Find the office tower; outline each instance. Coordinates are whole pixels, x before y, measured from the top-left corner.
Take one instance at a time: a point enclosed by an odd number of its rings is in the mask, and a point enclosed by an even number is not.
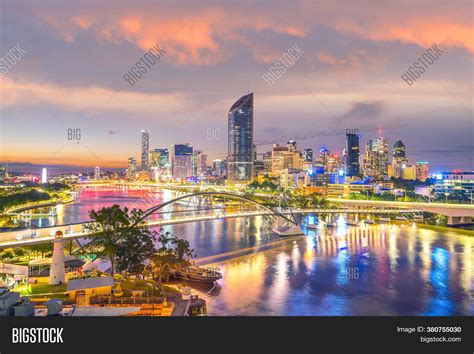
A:
[[[257,151],[257,146],[255,145],[253,145],[253,160],[256,161],[257,161],[258,157],[257,154],[258,156]]]
[[[224,176],[226,175],[226,171],[227,163],[226,159],[215,159],[214,161],[213,159],[213,164],[212,168],[213,170],[213,174],[216,176]]]
[[[274,144],[272,149],[271,172],[273,177],[278,177],[282,174],[284,170],[290,168],[295,169],[299,169],[301,166],[301,160],[300,153],[296,149],[296,143],[292,142],[287,144],[287,146],[281,146],[278,144]]]
[[[289,152],[296,152],[297,150],[297,146],[296,141],[292,140],[291,140],[287,142],[287,147]]]
[[[409,180],[416,180],[417,178],[416,169],[415,165],[403,165],[402,167],[402,171],[401,178]]]
[[[405,146],[401,140],[397,140],[394,144],[392,150],[392,171],[393,177],[400,178],[402,177],[403,171],[404,166],[408,165],[408,160],[406,157],[406,150]]]
[[[388,139],[381,137],[373,140],[368,140],[366,144],[366,148],[365,152],[364,163],[363,175],[367,177],[383,178],[388,175],[389,154],[388,153]]]
[[[233,104],[228,113],[228,161],[227,178],[231,181],[247,181],[252,179],[253,175],[253,92],[242,97]]]
[[[320,153],[320,161],[323,166],[325,171],[327,170],[327,164],[329,156],[329,151],[327,148],[323,147],[321,147],[319,151]]]
[[[94,178],[95,180],[99,180],[100,178],[100,167],[98,166],[97,165],[94,169]]]
[[[173,179],[180,179],[189,177],[193,176],[193,146],[188,143],[184,144],[178,144],[172,145],[171,150],[171,161],[172,175]]]
[[[271,151],[264,153],[262,157],[264,164],[264,172],[269,173],[272,171],[272,151]]]
[[[206,174],[207,162],[207,155],[204,154],[202,150],[195,150],[194,152],[193,165],[193,175],[196,176],[201,177],[205,175]]]
[[[429,178],[429,163],[425,161],[418,161],[420,162],[416,162],[415,166],[416,172],[416,179],[424,182],[425,180]]]
[[[150,131],[148,130],[141,130],[142,135],[141,140],[141,170],[144,171],[148,171],[149,169],[149,137]]]
[[[135,175],[136,169],[136,159],[133,157],[129,157],[128,160],[128,166],[127,173],[128,177],[132,177]]]
[[[7,178],[9,177],[8,168],[8,164],[3,164],[5,165],[0,166],[0,178]]]
[[[45,168],[42,169],[41,183],[47,183],[47,169]]]
[[[330,154],[327,159],[327,163],[325,169],[328,172],[338,172],[340,171],[342,167],[341,164],[341,160],[338,154]]]
[[[313,150],[309,148],[305,149],[304,149],[302,153],[302,160],[305,162],[313,162]]]
[[[359,139],[360,137],[358,133],[358,129],[346,129],[346,175],[350,177],[358,176],[360,172],[359,159],[360,150],[359,149]]]

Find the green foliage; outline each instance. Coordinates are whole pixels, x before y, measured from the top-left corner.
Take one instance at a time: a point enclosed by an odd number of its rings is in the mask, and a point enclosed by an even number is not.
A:
[[[51,197],[48,193],[42,192],[35,190],[29,190],[27,191],[14,191],[0,195],[0,212],[12,207],[23,204],[34,202],[42,201],[51,199]]]
[[[82,254],[93,254],[110,260],[112,265],[111,273],[113,274],[115,269],[133,274],[139,274],[144,268],[144,262],[154,254],[155,250],[154,245],[155,233],[149,230],[140,219],[144,211],[134,209],[129,212],[128,208],[122,208],[118,205],[114,205],[110,207],[105,207],[97,211],[93,210],[89,212],[91,222],[84,227],[86,231],[92,234],[88,242],[80,252]]]

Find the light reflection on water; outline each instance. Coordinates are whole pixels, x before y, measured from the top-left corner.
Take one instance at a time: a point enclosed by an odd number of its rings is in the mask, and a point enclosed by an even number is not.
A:
[[[320,226],[315,230],[306,230],[307,235],[294,242],[280,243],[272,249],[261,252],[254,251],[248,255],[219,263],[223,276],[221,287],[205,297],[208,303],[208,312],[212,315],[474,315],[474,252],[474,239],[454,234],[443,235],[435,231],[413,227],[409,225],[371,225],[347,226],[343,217],[335,217],[336,227]],[[204,257],[249,247],[281,239],[271,233],[271,225],[262,217],[253,217],[184,224],[164,227],[180,237],[188,239],[199,257]],[[147,192],[127,189],[115,190],[97,188],[81,192],[76,204],[65,205],[58,212],[57,224],[86,221],[88,210],[114,204],[131,207],[144,196]],[[170,191],[153,195],[156,203],[170,199],[173,195]],[[309,216],[306,221],[311,224],[324,224],[315,216]],[[34,221],[46,226],[53,222],[50,217]],[[195,290],[204,294],[208,289],[200,288]]]

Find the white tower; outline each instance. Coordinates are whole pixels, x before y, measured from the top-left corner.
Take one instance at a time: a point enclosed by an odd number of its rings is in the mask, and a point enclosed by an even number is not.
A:
[[[64,244],[63,235],[61,231],[57,231],[55,236],[53,253],[51,266],[50,271],[49,284],[55,284],[53,285],[61,284],[65,283],[66,279],[65,273],[64,254]]]
[[[47,172],[46,168],[43,168],[42,171],[41,183],[47,183]]]

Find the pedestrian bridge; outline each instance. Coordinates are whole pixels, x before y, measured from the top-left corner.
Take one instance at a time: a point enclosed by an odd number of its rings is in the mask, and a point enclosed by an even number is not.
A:
[[[376,214],[380,215],[393,214],[419,214],[423,209],[411,207],[401,208],[372,206],[356,207],[309,208],[299,209],[284,207],[273,208],[256,201],[247,196],[221,192],[200,192],[196,193],[181,195],[171,200],[153,206],[153,201],[144,199],[141,204],[135,205],[145,210],[141,220],[147,227],[159,227],[169,225],[233,218],[264,216],[272,219],[279,218],[287,223],[298,224],[295,215],[312,213],[321,214]],[[75,239],[89,236],[84,227],[89,222],[38,228],[31,228],[4,232],[0,232],[0,248],[18,247],[35,244],[51,242],[57,231],[62,231],[64,239]]]

